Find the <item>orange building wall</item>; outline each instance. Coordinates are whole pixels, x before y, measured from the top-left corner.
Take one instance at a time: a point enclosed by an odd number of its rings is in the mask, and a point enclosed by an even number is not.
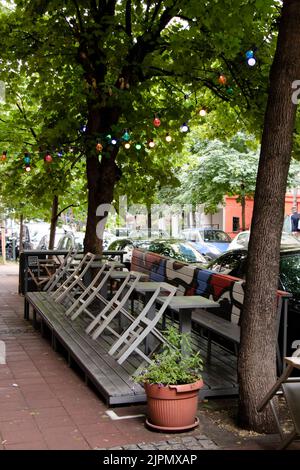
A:
[[[238,217],[240,220],[240,232],[242,221],[242,214],[241,205],[236,202],[237,197],[232,197],[226,196],[225,201],[225,209],[224,207],[225,215],[225,225],[224,229],[232,238],[239,232],[233,232],[233,217]],[[254,201],[251,199],[246,199],[246,229],[250,229]],[[287,193],[285,200],[285,215],[290,215],[292,212],[294,197],[292,193]],[[300,195],[297,195],[297,211],[300,212]]]

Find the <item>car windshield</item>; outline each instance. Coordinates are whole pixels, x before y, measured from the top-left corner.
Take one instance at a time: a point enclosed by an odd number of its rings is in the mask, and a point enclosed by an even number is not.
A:
[[[205,263],[205,258],[195,249],[190,245],[186,243],[182,242],[166,242],[154,241],[149,245],[148,250],[172,258],[188,263]]]
[[[280,276],[281,282],[285,290],[294,294],[300,294],[300,251],[295,253],[291,253],[287,254],[281,256],[280,263]]]
[[[231,239],[228,234],[220,230],[205,230],[201,232],[200,232],[202,236],[206,242],[231,242]]]

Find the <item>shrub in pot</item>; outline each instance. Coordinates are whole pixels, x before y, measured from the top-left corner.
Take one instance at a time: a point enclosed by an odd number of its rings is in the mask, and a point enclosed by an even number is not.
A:
[[[149,427],[157,430],[176,431],[192,429],[198,425],[199,421],[196,415],[197,411],[199,390],[203,385],[201,372],[203,368],[203,364],[199,352],[193,353],[190,340],[190,335],[186,334],[180,334],[177,329],[173,327],[169,327],[165,333],[166,343],[164,343],[161,352],[154,355],[153,360],[148,366],[133,377],[136,382],[143,383],[147,397],[147,418],[146,422]]]

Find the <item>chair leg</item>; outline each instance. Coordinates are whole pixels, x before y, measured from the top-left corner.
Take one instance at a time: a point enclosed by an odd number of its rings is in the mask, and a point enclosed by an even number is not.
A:
[[[278,450],[282,450],[286,448],[295,438],[297,435],[296,431],[294,431],[284,439],[281,443],[278,449]]]

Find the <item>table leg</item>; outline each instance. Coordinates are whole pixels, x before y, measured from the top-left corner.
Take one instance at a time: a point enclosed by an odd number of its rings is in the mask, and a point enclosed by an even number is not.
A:
[[[148,354],[154,349],[155,343],[153,336],[150,335],[152,334],[150,334],[146,336],[145,341],[145,353]],[[156,311],[156,306],[154,302],[147,313],[147,317],[150,321],[151,320],[155,317]],[[147,305],[153,294],[153,292],[145,292],[145,301],[144,305]]]
[[[180,333],[185,333],[190,335],[191,333],[192,310],[193,309],[179,309],[179,325]],[[188,355],[190,351],[185,350],[184,345],[182,345],[182,354],[184,355]]]

